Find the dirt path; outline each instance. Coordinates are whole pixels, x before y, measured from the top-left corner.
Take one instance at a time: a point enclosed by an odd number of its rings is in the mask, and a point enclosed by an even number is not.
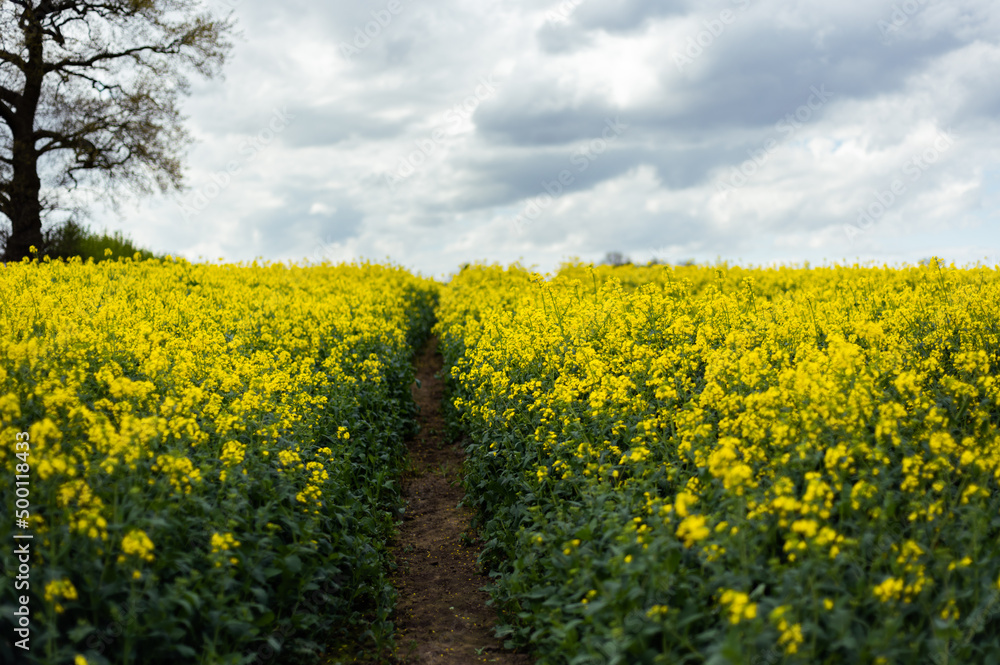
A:
[[[478,547],[462,536],[467,532],[471,510],[456,506],[464,494],[458,481],[464,453],[459,446],[445,442],[442,412],[443,383],[436,375],[443,367],[435,338],[431,338],[418,361],[417,376],[422,386],[412,390],[419,407],[420,433],[409,444],[414,470],[403,479],[403,491],[408,503],[395,551],[399,567],[394,582],[399,595],[396,613],[398,660],[404,665],[460,665],[483,662],[507,665],[531,665],[532,659],[526,655],[507,652],[493,635],[494,611],[485,604],[489,596],[481,589],[489,580],[477,573]]]

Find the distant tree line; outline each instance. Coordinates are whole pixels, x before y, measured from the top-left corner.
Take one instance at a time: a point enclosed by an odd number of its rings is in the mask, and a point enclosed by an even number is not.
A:
[[[630,265],[634,265],[633,261],[626,255],[619,251],[608,251],[600,264],[615,267]],[[654,257],[644,264],[645,266],[668,265],[670,262]],[[686,259],[672,264],[679,266],[692,266],[697,265],[696,261],[692,259]]]

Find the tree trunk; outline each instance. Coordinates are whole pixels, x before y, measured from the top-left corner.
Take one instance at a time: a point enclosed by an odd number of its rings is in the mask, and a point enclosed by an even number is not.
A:
[[[23,140],[14,139],[13,175],[9,188],[9,201],[7,211],[13,229],[6,245],[5,260],[10,261],[17,261],[26,256],[30,256],[29,250],[32,245],[41,252],[43,239],[41,228],[40,179],[37,172],[37,157],[34,153],[33,145],[23,145]]]
[[[9,123],[12,136],[12,176],[8,190],[9,200],[5,212],[11,221],[12,232],[6,246],[5,259],[17,261],[26,256],[30,256],[30,247],[34,246],[39,252],[43,251],[41,225],[40,178],[38,174],[38,156],[34,134],[34,125],[44,77],[43,38],[41,27],[35,17],[33,9],[29,6],[20,18],[27,25],[24,29],[25,44],[28,55],[24,72],[25,84],[15,109],[13,122]]]

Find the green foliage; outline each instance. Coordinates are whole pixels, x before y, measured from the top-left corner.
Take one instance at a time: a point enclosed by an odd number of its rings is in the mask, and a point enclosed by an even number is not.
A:
[[[138,253],[142,259],[154,258],[153,252],[137,246],[119,230],[112,234],[95,232],[75,222],[70,221],[49,230],[44,234],[45,247],[41,254],[56,258],[69,259],[73,257],[79,257],[85,262],[89,259],[99,262],[107,260],[116,260],[120,257],[133,257]],[[110,256],[105,250],[111,250]]]

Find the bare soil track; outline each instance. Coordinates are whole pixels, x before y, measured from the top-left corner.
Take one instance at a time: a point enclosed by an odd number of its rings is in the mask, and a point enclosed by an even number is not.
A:
[[[478,545],[469,538],[470,509],[456,506],[464,495],[459,479],[465,452],[457,445],[445,441],[445,426],[441,410],[444,393],[443,381],[437,376],[443,365],[435,337],[427,343],[418,361],[417,375],[421,387],[413,386],[414,398],[419,407],[420,431],[409,444],[413,470],[403,478],[403,491],[408,505],[394,549],[398,566],[394,581],[399,597],[396,610],[397,646],[396,662],[402,665],[461,665],[484,662],[505,665],[532,665],[530,656],[505,651],[493,633],[495,612],[485,604],[489,597],[482,589],[489,579],[477,572]]]

